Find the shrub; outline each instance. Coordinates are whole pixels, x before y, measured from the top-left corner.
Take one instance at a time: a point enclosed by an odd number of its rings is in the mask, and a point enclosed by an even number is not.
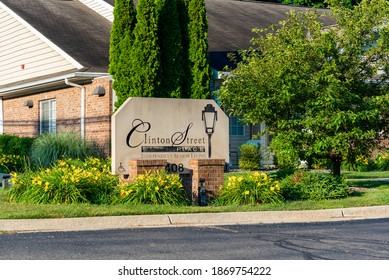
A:
[[[299,169],[294,168],[296,169],[280,169],[273,173],[277,179],[277,180],[281,180],[285,178],[290,175],[291,175],[299,170]]]
[[[271,203],[276,203],[283,202],[279,192],[280,188],[279,182],[274,180],[265,173],[254,172],[247,177],[241,177],[233,176],[229,177],[227,185],[221,187],[219,197],[215,199],[215,204],[228,205],[241,205],[248,204]]]
[[[317,200],[333,199],[347,197],[349,194],[348,187],[343,178],[329,174],[317,172],[301,171],[293,174],[281,181],[281,195],[287,200]]]
[[[18,172],[23,171],[28,161],[28,158],[34,138],[25,137],[21,137],[13,135],[2,134],[0,137],[0,172],[3,173]]]
[[[63,132],[58,134],[46,133],[34,140],[31,151],[31,162],[37,166],[48,167],[54,164],[57,160],[65,158],[80,159],[84,159],[88,157],[102,157],[102,154],[97,147],[92,141],[87,141],[81,138],[78,134],[70,132]]]
[[[298,144],[294,145],[290,142],[290,134],[283,135],[285,134],[279,134],[274,137],[270,143],[270,148],[274,153],[274,164],[280,169],[291,169],[296,168],[299,164],[299,152],[297,148]]]
[[[381,171],[388,171],[389,169],[389,154],[385,153],[387,154],[382,155],[378,154],[376,157],[376,168]]]
[[[15,135],[2,134],[1,136],[0,134],[0,154],[23,156],[28,156],[30,153],[30,151],[34,138],[24,137],[15,136]]]
[[[1,154],[0,157],[0,173],[7,173],[20,171],[23,169],[24,157],[23,157],[19,155],[13,155]]]
[[[244,144],[240,146],[241,155],[239,159],[239,167],[245,170],[258,170],[260,167],[261,154],[260,150],[260,146],[249,143],[250,144]]]
[[[342,162],[342,169],[348,170],[351,171],[365,172],[374,170],[376,167],[375,163],[372,160],[365,157],[357,157],[354,163],[346,162],[347,161]]]
[[[60,160],[50,168],[41,168],[35,171],[31,170],[27,170],[23,173],[19,174],[13,173],[13,177],[11,180],[12,186],[9,193],[9,197],[10,201],[41,204],[48,203],[62,203],[66,204],[75,203],[88,203],[101,204],[110,203],[111,198],[118,183],[118,176],[112,175],[110,169],[110,161],[93,158],[88,158],[84,161],[79,159],[74,160],[72,159]]]
[[[138,175],[133,182],[122,184],[119,191],[119,196],[115,203],[119,203],[136,205],[143,204],[154,204],[177,205],[188,205],[189,201],[185,192],[179,176],[178,174],[168,174],[164,171],[150,171],[143,175]]]

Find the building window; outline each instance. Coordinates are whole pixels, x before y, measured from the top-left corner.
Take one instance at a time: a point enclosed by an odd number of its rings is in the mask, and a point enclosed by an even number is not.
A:
[[[237,136],[244,136],[245,131],[244,130],[244,124],[239,121],[238,117],[234,116],[231,116],[229,119],[229,127],[230,135]]]
[[[56,131],[56,101],[57,100],[54,99],[50,100],[40,101],[40,134],[47,133],[45,132],[51,133],[55,133]]]

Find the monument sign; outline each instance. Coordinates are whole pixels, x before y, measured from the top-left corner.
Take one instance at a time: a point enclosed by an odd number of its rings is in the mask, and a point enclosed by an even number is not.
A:
[[[145,98],[135,97],[127,99],[112,117],[112,172],[118,174],[126,174],[129,160],[167,160],[166,171],[186,174],[189,170],[189,160],[196,159],[224,159],[227,163],[229,152],[229,127],[228,118],[214,100],[177,99],[163,98]]]

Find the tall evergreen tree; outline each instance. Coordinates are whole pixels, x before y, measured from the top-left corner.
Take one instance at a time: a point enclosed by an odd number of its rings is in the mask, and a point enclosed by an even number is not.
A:
[[[189,0],[177,0],[177,7],[178,11],[180,28],[181,32],[182,56],[183,70],[185,74],[185,78],[182,81],[182,98],[189,98],[191,94],[190,95],[191,89],[191,74],[190,68],[191,70],[189,59],[189,35],[188,31],[189,25],[189,16],[188,12]]]
[[[130,96],[147,97],[156,97],[161,95],[157,92],[160,82],[160,67],[160,48],[158,44],[158,25],[156,13],[155,0],[139,0],[137,7],[137,20],[134,32],[134,41],[131,54],[128,58],[131,75],[130,80],[131,88],[129,94]]]
[[[190,97],[196,99],[210,98],[210,82],[211,74],[208,57],[208,42],[207,38],[208,30],[208,25],[204,0],[190,0],[188,7],[189,23],[188,27],[189,41],[189,54],[191,78],[191,90]]]
[[[119,107],[127,98],[129,89],[128,81],[127,77],[129,77],[131,73],[128,73],[128,58],[133,40],[133,32],[136,21],[136,14],[133,0],[115,0],[114,19],[111,31],[110,41],[109,60],[110,58],[109,72],[112,76],[114,80],[113,87],[116,92],[118,100],[115,107]]]
[[[183,67],[183,52],[181,30],[178,11],[177,8],[177,0],[158,0],[158,31],[159,44],[161,52],[161,82],[159,90],[159,94],[164,97],[178,98],[182,97],[182,83],[185,73]]]

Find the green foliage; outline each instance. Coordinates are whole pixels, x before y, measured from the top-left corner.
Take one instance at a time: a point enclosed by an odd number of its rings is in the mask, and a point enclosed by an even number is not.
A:
[[[189,22],[188,26],[189,46],[189,61],[190,65],[191,93],[190,97],[196,99],[204,99],[210,97],[210,90],[209,92],[210,84],[211,72],[208,59],[208,42],[207,38],[208,30],[208,24],[204,0],[189,0],[188,9]]]
[[[384,155],[378,154],[376,157],[375,164],[378,170],[383,171],[389,171],[389,155],[388,153],[382,154]]]
[[[146,97],[158,97],[160,93],[156,91],[159,89],[161,75],[160,48],[158,42],[158,26],[156,9],[154,0],[139,0],[137,7],[136,23],[134,31],[134,41],[130,55],[128,57],[132,75],[130,80],[131,86],[129,96]]]
[[[118,100],[115,104],[117,109],[128,97],[135,96],[140,97],[209,98],[209,93],[211,73],[208,61],[207,22],[204,0],[139,0],[135,12],[133,8],[133,1],[115,1],[114,20],[111,32],[110,59],[110,72],[114,79],[113,87],[116,92]]]
[[[23,169],[25,162],[28,158],[34,138],[26,137],[20,137],[14,135],[2,134],[0,137],[0,173],[7,173],[15,171],[20,171]]]
[[[292,4],[302,6],[320,7],[324,7],[324,0],[283,0],[282,3],[285,4]]]
[[[314,200],[316,201],[321,200],[343,198],[349,195],[348,187],[343,178],[338,176],[332,176],[331,174],[327,174],[316,172],[300,171],[289,176],[282,180],[280,186],[282,196],[287,200]]]
[[[248,170],[258,170],[260,167],[261,154],[260,147],[259,145],[255,145],[251,143],[247,144],[240,145],[240,149],[241,155],[239,159],[239,166],[241,169]]]
[[[65,132],[56,134],[48,133],[42,135],[34,140],[31,151],[31,162],[37,166],[48,167],[55,163],[58,159],[69,158],[78,159],[76,158],[84,159],[90,156],[98,157],[102,157],[102,154],[97,146],[91,141],[84,140],[77,134],[69,132]]]
[[[239,205],[250,204],[273,203],[279,203],[283,200],[280,194],[280,187],[279,182],[274,180],[265,173],[254,172],[247,177],[242,177],[232,176],[228,178],[228,183],[220,188],[220,194],[213,203],[221,205]]]
[[[325,0],[283,0],[282,3],[285,4],[291,4],[301,6],[315,7],[320,8],[327,7],[329,3],[337,2],[340,5],[347,8],[350,8],[360,3],[362,1],[360,0],[329,0],[331,1]]]
[[[22,171],[25,158],[19,155],[14,155],[0,154],[0,173],[8,173],[16,171]]]
[[[292,169],[296,167],[298,163],[299,157],[299,150],[297,145],[291,141],[292,134],[286,134],[280,133],[273,138],[270,144],[270,148],[274,153],[274,164],[280,169]]]
[[[179,19],[180,28],[181,32],[182,54],[182,61],[183,69],[185,77],[182,81],[182,98],[190,98],[191,88],[191,80],[189,77],[191,72],[190,67],[191,65],[189,59],[189,17],[188,10],[189,0],[177,0],[177,7]]]
[[[354,171],[365,172],[375,170],[376,166],[375,162],[372,160],[368,158],[364,157],[357,157],[356,160],[350,163],[345,161],[345,162],[342,163],[342,169],[344,169],[350,171]]]
[[[164,97],[178,98],[182,97],[182,89],[183,81],[185,78],[183,54],[182,34],[181,30],[179,12],[178,14],[177,0],[159,0],[157,3],[159,4],[158,29],[158,36],[161,53],[161,82],[158,94]]]
[[[109,59],[110,59],[109,71],[114,80],[113,85],[118,99],[115,105],[117,108],[127,99],[130,86],[129,79],[132,76],[130,71],[128,57],[131,52],[131,47],[133,43],[133,32],[136,21],[136,14],[133,0],[116,0],[114,10],[114,19],[111,30],[110,41]]]
[[[308,11],[303,13],[289,12],[287,20],[281,22],[279,26],[257,31],[259,36],[253,39],[253,49],[241,53],[242,61],[226,80],[220,92],[222,106],[231,110],[247,123],[259,123],[264,121],[270,134],[281,138],[286,150],[293,151],[293,156],[298,155],[301,160],[310,160],[317,158],[331,160],[334,174],[340,174],[340,163],[342,159],[351,162],[359,156],[368,157],[371,151],[378,145],[382,132],[389,133],[389,84],[385,81],[389,80],[389,27],[387,23],[389,11],[389,2],[385,0],[364,0],[352,9],[336,6],[331,7],[331,16],[338,24],[325,29],[316,11]]]
[[[26,170],[23,174],[12,173],[13,177],[11,180],[12,186],[9,192],[9,200],[16,202],[42,204],[54,204],[61,203],[65,204],[76,203],[86,203],[103,204],[110,203],[115,187],[118,183],[118,176],[112,175],[110,168],[110,161],[94,158],[88,158],[84,161],[79,159],[73,160],[74,159],[59,160],[50,168],[45,169],[41,168],[35,171],[31,170]]]
[[[293,174],[298,171],[300,170],[298,169],[280,169],[275,172],[274,173],[276,179],[280,181],[285,178]]]
[[[147,172],[146,174],[137,176],[134,182],[122,184],[119,191],[119,198],[114,202],[133,205],[146,204],[150,204],[157,205],[155,204],[172,205],[188,205],[189,201],[182,185],[179,175],[175,174],[168,174],[164,171],[157,171],[153,172]]]
[[[0,136],[0,154],[15,155],[24,156],[28,156],[30,152],[31,147],[34,140],[34,138],[26,137],[22,137],[14,135],[3,134],[1,135]]]

